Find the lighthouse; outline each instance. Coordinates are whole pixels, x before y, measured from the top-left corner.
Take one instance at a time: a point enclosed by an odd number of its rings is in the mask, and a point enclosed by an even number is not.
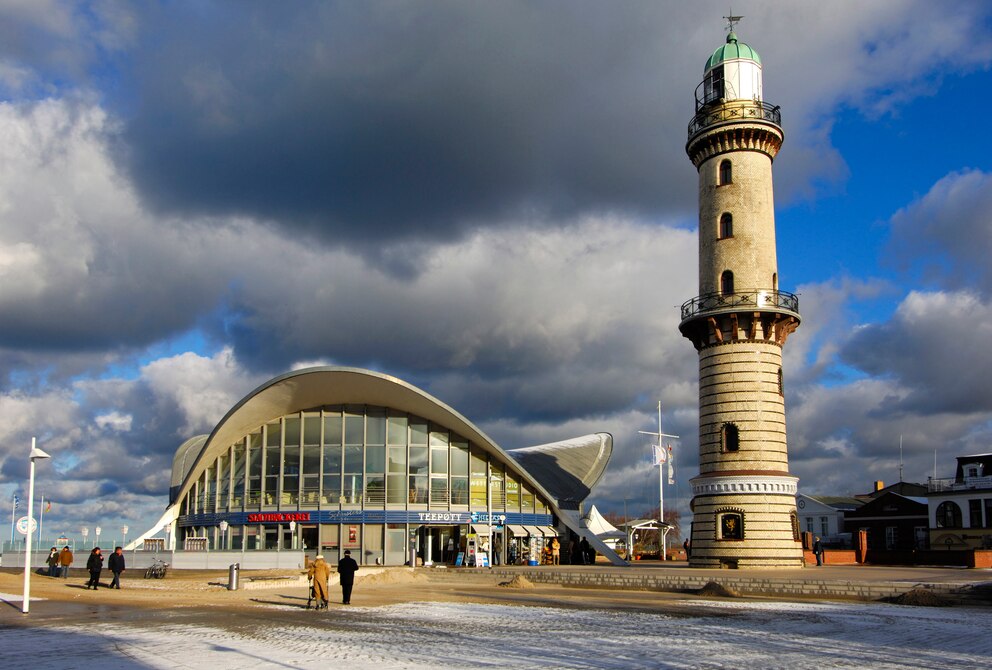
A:
[[[699,360],[699,475],[692,479],[691,565],[695,567],[756,568],[800,567],[803,557],[795,505],[798,478],[789,474],[782,361],[783,346],[801,321],[796,295],[780,290],[777,269],[772,164],[784,140],[780,109],[763,98],[762,63],[757,51],[738,39],[733,26],[742,17],[726,17],[730,22],[727,38],[706,61],[703,78],[696,90],[694,115],[689,124],[686,152],[698,172],[699,230],[699,294],[682,305],[679,330],[697,349]]]

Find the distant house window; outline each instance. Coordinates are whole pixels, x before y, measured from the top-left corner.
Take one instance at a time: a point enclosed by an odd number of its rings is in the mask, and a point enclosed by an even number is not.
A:
[[[810,533],[814,532],[814,517],[806,517],[806,531]]]
[[[725,452],[735,452],[739,450],[739,431],[737,425],[730,423],[726,423],[722,426],[721,433],[722,450]]]
[[[971,465],[966,467],[966,472],[965,476],[970,478],[979,476],[979,467],[976,465]]]
[[[723,185],[732,184],[732,165],[730,160],[724,160],[720,163],[719,172],[719,184]]]
[[[897,548],[898,540],[898,527],[894,526],[887,526],[885,529],[885,543],[887,551],[893,551]]]
[[[723,213],[720,218],[719,231],[719,238],[722,239],[733,237],[733,219],[731,213]]]
[[[936,513],[936,526],[943,528],[962,528],[962,515],[960,507],[954,501],[944,501],[937,506]]]
[[[738,510],[721,512],[717,513],[719,535],[718,539],[723,540],[740,540],[744,539],[744,534],[743,513]]]
[[[979,528],[983,527],[982,518],[982,500],[978,499],[972,499],[968,501],[969,503],[969,528]]]
[[[820,517],[821,531],[821,536],[825,537],[829,535],[829,518],[825,516]]]
[[[727,270],[722,273],[721,278],[721,293],[725,295],[729,295],[734,293],[734,277],[731,271]]]

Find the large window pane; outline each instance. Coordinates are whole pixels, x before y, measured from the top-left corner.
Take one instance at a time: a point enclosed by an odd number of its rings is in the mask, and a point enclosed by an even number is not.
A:
[[[281,428],[280,423],[277,421],[271,423],[266,426],[266,446],[281,446]]]
[[[304,445],[320,445],[321,420],[319,414],[312,413],[304,414]]]
[[[389,474],[387,477],[387,502],[391,504],[401,504],[406,502],[407,496],[407,483],[405,474]]]
[[[296,446],[300,444],[301,440],[301,421],[299,417],[287,417],[284,421],[285,440],[284,441],[286,445],[291,445]]]
[[[448,448],[443,446],[441,447],[431,447],[431,473],[435,475],[446,475],[448,471]]]
[[[342,439],[343,427],[341,413],[336,413],[329,415],[325,415],[324,420],[324,444],[334,445],[338,445],[342,444]]]
[[[388,422],[388,444],[393,445],[401,445],[405,446],[407,443],[408,418],[404,417],[389,417]]]
[[[359,445],[364,444],[364,415],[345,414],[345,444],[350,445]]]
[[[344,492],[345,502],[351,504],[356,504],[361,501],[363,486],[363,476],[360,474],[344,474]]]
[[[428,470],[428,448],[411,446],[409,454],[409,471],[411,475],[427,474]]]
[[[450,471],[452,476],[467,476],[469,473],[469,448],[467,443],[463,442],[452,442],[450,453]]]
[[[468,477],[451,477],[451,505],[468,505],[469,501]]]
[[[411,419],[410,424],[410,445],[426,445],[428,432],[427,429],[427,424],[424,422],[416,421]]]
[[[428,495],[428,477],[425,475],[419,475],[417,476],[410,476],[409,481],[409,502],[412,504],[426,504]]]
[[[385,501],[385,477],[382,475],[370,475],[367,479],[365,493],[366,502],[371,505],[378,506],[384,505]]]
[[[283,486],[281,500],[282,504],[297,504],[300,484],[299,478],[300,474],[300,446],[287,446],[284,450],[283,477]]]
[[[360,446],[346,446],[344,449],[344,473],[362,473],[364,469],[363,454],[363,448]]]
[[[366,444],[373,445],[385,445],[386,420],[384,415],[377,415],[371,414],[367,416],[366,429]]]
[[[390,473],[401,473],[405,474],[407,471],[407,453],[405,447],[389,447],[388,452],[388,463],[387,471]]]
[[[365,471],[368,473],[385,473],[385,446],[368,446],[366,449],[366,466]]]

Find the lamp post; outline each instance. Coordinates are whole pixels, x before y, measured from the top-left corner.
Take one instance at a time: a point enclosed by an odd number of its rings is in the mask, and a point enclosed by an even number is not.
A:
[[[222,520],[219,524],[219,528],[221,532],[221,549],[224,550],[228,549],[227,538],[227,532],[229,525],[226,520]]]
[[[83,538],[83,546],[85,549],[86,539],[88,536],[89,532],[89,528],[87,527],[83,527],[79,530]]]
[[[297,542],[296,533],[297,524],[295,520],[289,522],[289,528],[291,532],[291,549],[295,550]]]
[[[128,532],[129,528],[126,524],[121,527],[122,537],[122,547],[126,548],[126,536]]]
[[[33,503],[35,468],[35,461],[41,459],[47,459],[51,456],[36,446],[36,438],[32,437],[32,449],[29,455],[30,464],[29,471],[29,484],[28,507],[27,513],[28,519],[25,548],[24,577],[23,583],[24,587],[22,606],[22,613],[28,614],[30,605],[31,546],[32,542]]]
[[[99,545],[99,538],[103,529],[99,526],[96,526],[94,530],[95,530],[95,544]]]

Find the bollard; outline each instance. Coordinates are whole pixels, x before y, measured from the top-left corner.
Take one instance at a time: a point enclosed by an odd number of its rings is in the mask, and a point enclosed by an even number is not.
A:
[[[236,563],[229,566],[229,571],[228,590],[233,591],[238,590],[239,586],[239,576],[240,564]]]

